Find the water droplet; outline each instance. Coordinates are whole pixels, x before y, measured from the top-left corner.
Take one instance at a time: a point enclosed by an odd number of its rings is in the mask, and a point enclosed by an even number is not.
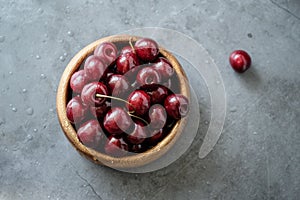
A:
[[[14,112],[17,112],[17,108],[13,107],[12,108],[11,110]]]
[[[46,75],[42,73],[41,76],[40,74],[41,79],[45,79],[46,77]]]
[[[33,138],[33,136],[29,134],[26,136],[27,140],[27,141],[31,141]]]
[[[207,60],[205,60],[205,63],[208,64],[210,62]]]
[[[125,24],[129,24],[129,20],[127,19],[125,19],[124,22]]]
[[[50,108],[49,111],[50,112],[52,112],[53,114],[54,110],[55,109]]]
[[[4,148],[4,151],[7,152],[8,152],[8,148]]]
[[[46,32],[44,35],[47,39],[48,35]]]
[[[14,73],[11,71],[9,71],[9,74],[12,75]]]
[[[23,90],[22,88],[22,92],[25,93],[27,92],[27,89],[24,88]]]
[[[65,61],[65,57],[64,56],[60,56],[59,58],[63,63]]]
[[[230,112],[236,112],[237,110],[237,108],[235,107],[231,107],[230,110]]]
[[[41,58],[40,55],[36,55],[36,59],[40,59]]]
[[[14,105],[10,104],[9,103],[9,107],[12,107]]]
[[[206,121],[204,123],[205,125],[209,125],[207,124],[210,122]]]
[[[35,132],[39,131],[35,128],[32,130]]]
[[[218,80],[215,82],[218,84],[220,84],[220,81]]]
[[[62,55],[66,57],[68,54],[66,52]]]
[[[45,11],[41,8],[39,8],[37,12],[40,14],[41,14]]]
[[[205,183],[208,185],[210,185],[210,182],[208,181]]]
[[[29,115],[32,115],[34,112],[33,108],[30,107],[26,109],[26,113]]]
[[[0,43],[3,43],[5,40],[5,36],[0,36]]]
[[[247,34],[248,38],[252,38],[254,36],[250,33]]]
[[[252,133],[255,135],[258,133],[255,131]]]
[[[51,198],[49,194],[47,197],[49,200]]]
[[[68,31],[67,34],[71,37],[75,34],[71,31]]]

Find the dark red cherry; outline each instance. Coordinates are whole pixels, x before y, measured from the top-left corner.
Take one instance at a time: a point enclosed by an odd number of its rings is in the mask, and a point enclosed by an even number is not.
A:
[[[99,78],[102,78],[105,72],[106,68],[106,67],[104,64],[97,56],[91,55],[86,60],[84,65],[84,69],[86,76],[86,78],[90,81],[97,81],[101,79]]]
[[[80,127],[77,132],[77,135],[79,139],[84,145],[88,147],[95,148],[99,147],[104,138],[104,134],[100,125],[98,121],[99,120],[90,120],[88,121],[82,125]]]
[[[104,103],[99,106],[90,106],[90,113],[96,118],[103,118],[106,114],[111,108],[111,102],[105,101]]]
[[[135,51],[138,57],[142,60],[146,62],[150,62],[156,59],[159,53],[158,45],[154,40],[147,38],[143,38],[136,41],[136,42],[134,46]]]
[[[136,79],[139,84],[142,85],[157,84],[161,82],[161,77],[159,72],[152,67],[143,67],[138,73]]]
[[[85,113],[86,115],[87,108],[83,105],[81,100],[80,97],[77,96],[73,98],[68,102],[66,109],[67,117],[71,123],[80,123],[85,117]]]
[[[132,132],[131,133],[127,133],[126,137],[125,135],[125,140],[130,143],[133,144],[139,144],[143,142],[147,137],[148,135],[148,131],[146,127],[144,126],[142,125],[144,124],[135,123],[134,126],[134,128]]]
[[[151,145],[155,145],[156,144],[160,141],[161,141],[164,135],[163,130],[164,129],[161,129],[157,130],[152,130],[150,133],[150,135],[147,139],[147,143]]]
[[[129,104],[128,105],[127,103],[129,112],[135,115],[141,116],[148,112],[148,111],[150,107],[150,97],[145,91],[141,90],[135,90],[129,95],[128,100],[127,100]]]
[[[163,104],[165,99],[169,94],[169,89],[166,87],[162,85],[157,84],[153,84],[153,85],[146,86],[142,86],[141,89],[146,91],[147,92],[151,99],[151,103],[154,104]]]
[[[131,125],[132,123],[132,121],[130,117],[127,112],[126,112],[120,107],[114,107],[109,111],[108,111],[104,118],[103,123],[104,127],[110,134],[117,135],[121,134],[124,132],[126,132]]]
[[[116,65],[116,72],[120,74],[124,74],[134,67],[139,65],[139,61],[137,55],[134,53],[133,52],[129,53],[122,54],[117,58]]]
[[[74,92],[79,93],[81,93],[83,87],[85,86],[86,82],[86,77],[85,72],[84,70],[80,70],[76,72],[71,76],[70,82],[70,86]]]
[[[108,95],[108,91],[106,86],[103,83],[99,82],[93,82],[84,86],[81,93],[81,98],[83,103],[90,106],[100,106],[106,99],[107,98],[100,97],[96,97],[96,94],[104,95]]]
[[[179,119],[187,115],[189,110],[189,104],[188,100],[184,95],[178,94],[171,94],[166,98],[164,102],[164,106],[166,110],[168,115],[175,119]]]
[[[107,66],[109,65],[116,60],[117,56],[118,53],[117,48],[113,43],[107,42],[103,42],[105,43],[102,43],[95,49],[94,54],[95,56],[99,57],[100,60]]]
[[[112,136],[107,140],[107,141],[104,147],[105,153],[112,156],[117,157],[121,157],[126,155],[128,151],[128,144],[121,138],[116,138]]]
[[[107,80],[108,86],[112,94],[112,96],[120,96],[128,91],[130,87],[130,85],[126,77],[122,75],[116,74],[114,74],[109,77],[108,78],[108,82]]]
[[[167,119],[167,114],[164,107],[162,105],[156,104],[152,106],[151,106],[149,111],[149,115],[150,123],[149,125],[151,129],[157,130],[163,128],[165,126]]]
[[[171,77],[174,73],[174,69],[167,59],[166,59],[162,57],[161,57],[157,59],[155,64],[153,64],[153,68],[157,70],[161,75],[164,79],[167,79]]]
[[[127,46],[123,47],[120,53],[120,54],[133,53],[134,53],[134,49],[130,46]]]
[[[235,50],[230,54],[229,61],[232,67],[236,72],[241,73],[245,72],[246,70],[250,68],[251,64],[251,58],[247,52],[242,50]]]

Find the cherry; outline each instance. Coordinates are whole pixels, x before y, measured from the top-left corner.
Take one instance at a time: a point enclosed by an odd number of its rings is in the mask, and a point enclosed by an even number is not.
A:
[[[129,95],[128,100],[128,108],[129,112],[139,116],[143,116],[149,110],[150,106],[150,97],[145,91],[141,90],[135,90]]]
[[[134,49],[130,46],[127,46],[123,47],[120,53],[120,54],[133,53],[134,53]]]
[[[134,67],[139,65],[139,61],[137,55],[133,52],[128,52],[124,54],[122,54],[117,58],[116,65],[116,72],[120,74],[124,74]]]
[[[250,68],[251,64],[251,58],[247,52],[243,50],[235,50],[230,54],[229,61],[232,67],[236,72],[241,73],[245,72],[246,70]]]
[[[151,103],[154,104],[163,104],[163,103],[165,99],[169,94],[169,92],[168,88],[162,85],[156,84],[152,84],[150,85],[146,85],[141,87],[141,89],[146,91],[150,97],[151,99]]]
[[[128,91],[130,87],[130,85],[126,77],[122,75],[114,74],[109,77],[108,78],[108,86],[113,96],[120,96]]]
[[[167,59],[163,58],[164,57],[160,57],[155,61],[157,62],[153,65],[154,69],[156,69],[161,75],[164,79],[167,79],[171,77],[174,73],[174,69]]]
[[[94,51],[94,55],[98,57],[99,57],[100,60],[107,65],[110,65],[115,59],[116,61],[118,51],[117,50],[116,46],[113,43],[109,42],[104,42],[97,46],[97,47]]]
[[[158,129],[160,130],[154,130],[149,134],[152,136],[147,138],[147,143],[153,145],[157,144],[163,137],[164,135],[163,129]]]
[[[85,116],[87,109],[82,103],[81,98],[77,96],[73,98],[68,102],[66,109],[67,117],[71,123],[78,123],[82,121],[85,117]]]
[[[111,134],[115,135],[119,135],[128,130],[128,129],[131,125],[132,121],[130,117],[127,112],[126,112],[120,107],[115,107],[108,111],[104,118],[103,123],[105,129]]]
[[[111,102],[105,101],[102,105],[98,106],[90,106],[90,112],[94,117],[99,118],[103,118],[106,114],[111,108]]]
[[[128,144],[121,138],[116,138],[112,136],[110,136],[104,147],[105,153],[116,157],[121,157],[127,154],[128,150]]]
[[[100,106],[106,99],[107,98],[102,98],[96,97],[96,94],[107,95],[108,95],[108,91],[106,86],[103,83],[99,82],[93,82],[84,86],[83,90],[82,88],[81,96],[82,102],[87,105],[94,106]]]
[[[134,126],[134,130],[130,133],[126,135],[125,140],[132,144],[139,144],[141,143],[147,138],[148,134],[146,127],[145,128],[142,124],[138,123],[135,123]]]
[[[104,138],[104,133],[103,133],[99,123],[98,120],[90,120],[88,121],[82,125],[80,127],[77,132],[77,135],[79,139],[84,145],[88,147],[95,148],[99,147]]]
[[[150,127],[155,130],[163,128],[165,126],[167,119],[167,114],[164,107],[162,105],[156,104],[152,106],[151,107],[149,111]]]
[[[84,65],[84,69],[87,79],[89,79],[91,81],[97,81],[101,79],[104,74],[106,69],[106,67],[104,64],[97,56],[91,55],[86,60]]]
[[[85,86],[86,82],[85,72],[84,70],[80,70],[76,72],[71,76],[70,82],[70,86],[74,92],[79,93],[81,93],[83,87]]]
[[[168,115],[175,119],[180,119],[185,116],[186,116],[189,110],[189,105],[188,100],[184,95],[178,94],[171,94],[166,98],[164,102],[164,106],[166,110]]]
[[[145,85],[156,84],[160,83],[161,79],[160,73],[158,71],[151,67],[143,67],[138,73],[136,78],[137,82],[141,85]]]
[[[140,59],[146,62],[150,62],[156,59],[159,53],[158,45],[154,40],[147,38],[144,38],[137,40],[134,46],[136,53]]]

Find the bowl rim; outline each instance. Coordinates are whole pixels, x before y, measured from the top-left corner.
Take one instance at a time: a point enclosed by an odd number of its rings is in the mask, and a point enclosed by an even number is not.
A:
[[[112,168],[131,168],[143,166],[161,157],[173,146],[183,131],[188,119],[188,115],[182,119],[178,120],[167,136],[155,146],[145,152],[122,157],[114,157],[97,151],[82,144],[78,138],[75,130],[67,117],[66,108],[68,97],[69,80],[74,72],[77,71],[80,66],[87,56],[91,54],[98,45],[105,42],[119,43],[123,42],[136,41],[142,37],[131,35],[114,35],[102,38],[91,43],[79,51],[71,60],[66,67],[62,75],[58,86],[56,100],[56,107],[59,123],[65,135],[70,142],[80,154],[98,164],[105,165]],[[174,55],[161,46],[159,46],[159,51],[172,65],[179,78],[180,93],[186,96],[190,100],[190,91],[188,79],[182,67]]]

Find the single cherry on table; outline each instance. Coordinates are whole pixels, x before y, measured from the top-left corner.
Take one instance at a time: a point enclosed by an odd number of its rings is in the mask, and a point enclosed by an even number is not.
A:
[[[229,61],[231,65],[231,66],[236,72],[241,73],[242,73],[249,69],[251,65],[251,58],[249,54],[246,51],[242,50],[235,50],[230,54]]]

